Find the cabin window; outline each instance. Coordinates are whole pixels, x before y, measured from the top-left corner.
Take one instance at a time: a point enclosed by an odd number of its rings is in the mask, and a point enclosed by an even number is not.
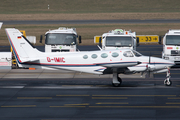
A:
[[[86,59],[89,57],[86,55],[84,55],[83,58]]]
[[[92,54],[92,56],[90,56],[94,59],[98,57],[97,56],[96,54]]]
[[[107,58],[108,56],[108,54],[106,53],[104,53],[102,54],[101,55],[102,58]]]
[[[113,52],[112,55],[112,57],[118,57],[120,55],[116,52]]]
[[[126,57],[134,57],[134,56],[131,51],[126,51],[122,54]]]

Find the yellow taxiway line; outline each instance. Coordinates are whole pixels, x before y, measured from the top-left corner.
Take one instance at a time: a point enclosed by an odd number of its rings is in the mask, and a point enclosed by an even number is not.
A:
[[[83,103],[81,104],[63,104],[66,106],[74,106],[85,105],[89,105],[89,103]]]
[[[101,97],[106,96],[110,96],[113,97],[111,96],[115,97],[113,96],[120,97],[176,97],[176,95],[91,95],[93,96],[97,96]]]
[[[92,99],[127,99],[127,97],[92,97]]]
[[[180,99],[180,97],[174,97],[172,98],[168,97],[168,99]]]
[[[98,102],[100,103],[95,103],[98,104],[130,104],[127,102]]]
[[[89,95],[57,95],[55,96],[67,97],[78,97],[87,96],[91,96]]]
[[[69,107],[74,107],[83,108],[87,106],[72,106],[66,105],[68,106],[48,106],[51,108],[56,108]]]
[[[180,106],[88,106],[91,108],[178,108],[179,110]]]
[[[180,103],[165,103],[168,104],[180,104]]]
[[[52,97],[17,97],[17,99],[52,99]]]

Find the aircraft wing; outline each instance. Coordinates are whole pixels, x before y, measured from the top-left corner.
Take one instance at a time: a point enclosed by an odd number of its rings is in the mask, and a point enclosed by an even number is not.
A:
[[[142,63],[138,61],[128,61],[126,62],[118,62],[110,63],[106,63],[96,64],[96,65],[110,68],[123,68],[133,66],[140,64]]]

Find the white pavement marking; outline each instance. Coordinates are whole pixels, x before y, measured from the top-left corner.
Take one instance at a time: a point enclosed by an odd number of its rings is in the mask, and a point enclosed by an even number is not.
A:
[[[24,86],[0,86],[0,88],[19,88],[17,89],[21,88],[19,89],[26,87]]]

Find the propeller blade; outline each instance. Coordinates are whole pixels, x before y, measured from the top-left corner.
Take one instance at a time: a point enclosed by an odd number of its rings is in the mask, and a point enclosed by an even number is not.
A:
[[[151,62],[151,51],[149,54],[149,65]]]
[[[147,72],[146,77],[149,78],[150,78],[151,74],[150,68],[151,70],[150,66],[151,62],[151,51],[149,54],[149,62],[146,67],[147,67],[147,69],[146,74]]]
[[[149,61],[148,72],[148,76],[150,79],[150,73],[151,75],[150,70],[151,58],[151,52],[150,51],[149,57]]]
[[[149,69],[148,74],[149,79],[150,77],[150,75],[151,73]]]

